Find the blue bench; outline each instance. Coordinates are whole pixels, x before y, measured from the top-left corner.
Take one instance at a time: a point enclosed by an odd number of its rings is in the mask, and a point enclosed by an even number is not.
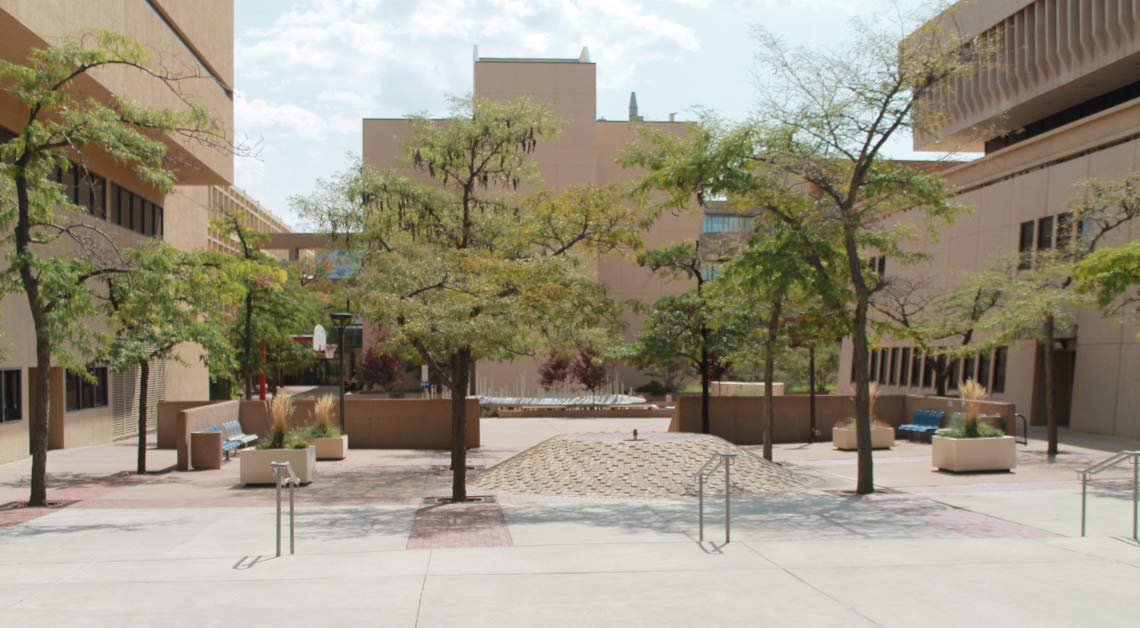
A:
[[[233,440],[225,438],[222,443],[222,449],[226,460],[230,460],[230,452],[241,448],[244,444],[239,440]],[[222,432],[222,428],[219,426],[211,426],[200,431],[207,432]]]
[[[242,446],[246,446],[258,440],[258,436],[254,435],[249,435],[244,433],[240,424],[237,420],[224,422],[223,427],[225,430],[227,440],[240,442]]]
[[[941,426],[945,413],[944,411],[932,410],[916,410],[911,423],[902,425],[897,428],[899,432],[906,432],[912,439],[915,434],[926,434],[933,435]]]

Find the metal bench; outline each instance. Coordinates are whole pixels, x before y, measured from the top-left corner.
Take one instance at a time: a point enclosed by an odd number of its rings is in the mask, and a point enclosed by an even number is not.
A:
[[[934,434],[940,427],[945,415],[944,411],[932,410],[916,410],[911,423],[898,426],[899,432],[905,432],[913,439],[913,435]]]
[[[231,441],[238,441],[244,446],[248,445],[258,440],[258,436],[245,434],[239,422],[235,420],[223,423],[223,427],[226,433],[227,439]]]
[[[222,449],[226,460],[230,460],[230,452],[240,449],[244,444],[239,440],[224,439],[222,443]],[[207,432],[222,432],[222,428],[219,426],[211,426],[200,431]]]

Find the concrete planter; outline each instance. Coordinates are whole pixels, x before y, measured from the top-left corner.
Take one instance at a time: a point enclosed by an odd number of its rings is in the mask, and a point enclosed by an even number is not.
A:
[[[270,462],[289,462],[294,472],[304,485],[311,482],[316,472],[316,449],[313,445],[303,449],[266,449],[262,450],[254,449],[243,451],[239,457],[240,465],[240,477],[242,485],[267,484],[275,484],[275,475]]]
[[[348,449],[348,435],[345,434],[337,437],[326,437],[314,438],[312,442],[315,449],[315,455],[317,460],[341,460],[346,458]]]
[[[849,451],[857,449],[857,442],[856,430],[853,426],[849,428],[832,428],[832,438],[834,447],[840,450]],[[871,431],[872,449],[888,449],[893,447],[895,440],[894,429],[890,427],[872,426]]]
[[[1009,471],[1016,467],[1016,440],[1011,436],[979,438],[950,438],[936,435],[932,439],[932,458],[933,466],[941,470],[957,472],[982,471]]]

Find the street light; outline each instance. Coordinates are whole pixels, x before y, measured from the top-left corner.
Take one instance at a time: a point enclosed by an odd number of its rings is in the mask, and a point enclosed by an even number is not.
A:
[[[345,412],[344,408],[345,388],[344,356],[345,344],[345,340],[344,329],[352,318],[352,314],[347,312],[335,312],[330,314],[333,324],[338,331],[338,347],[340,355],[339,368],[339,417],[341,430],[343,433],[345,426]]]

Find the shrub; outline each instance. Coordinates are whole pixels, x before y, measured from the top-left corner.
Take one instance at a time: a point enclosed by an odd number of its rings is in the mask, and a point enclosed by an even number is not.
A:
[[[646,384],[635,388],[635,392],[646,394],[652,396],[663,396],[674,391],[657,380],[653,380]]]
[[[374,347],[370,347],[366,352],[361,364],[359,371],[361,381],[370,391],[374,386],[384,390],[398,381],[402,369],[402,361],[399,356],[390,354],[378,354]]]
[[[314,423],[311,429],[312,438],[332,437],[336,437],[341,435],[340,427],[333,423],[333,417],[337,409],[337,400],[330,394],[325,394],[315,403],[313,411],[314,419]]]
[[[296,405],[291,396],[280,394],[265,402],[267,411],[272,421],[268,436],[257,445],[259,449],[277,449],[286,447],[287,434],[289,431],[288,424],[295,411]]]
[[[973,379],[968,379],[960,388],[960,394],[963,404],[965,418],[944,432],[945,435],[957,438],[973,438],[997,436],[1004,435],[999,429],[991,425],[979,422],[980,402],[987,397],[988,393],[984,386]]]

